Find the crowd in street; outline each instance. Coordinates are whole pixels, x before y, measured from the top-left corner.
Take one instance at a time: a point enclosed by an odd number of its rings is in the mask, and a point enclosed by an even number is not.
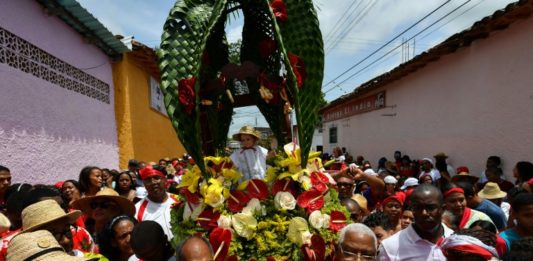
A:
[[[526,161],[515,163],[513,174],[516,182],[507,181],[502,173],[500,157],[488,156],[485,170],[478,175],[473,175],[466,166],[455,168],[446,162],[447,154],[439,153],[430,158],[414,160],[396,150],[393,162],[382,157],[375,168],[362,156],[352,157],[340,148],[335,148],[331,156],[324,156],[325,170],[334,178],[340,201],[347,208],[352,222],[341,229],[334,253],[335,260],[533,260],[533,164]],[[93,166],[84,167],[76,178],[49,184],[11,184],[11,177],[19,174],[10,172],[8,167],[0,166],[0,201],[2,205],[0,220],[0,260],[146,260],[213,260],[215,253],[206,238],[195,236],[185,239],[174,249],[170,243],[173,237],[170,225],[172,205],[178,202],[176,186],[193,161],[186,155],[182,158],[168,159],[147,163],[129,160],[128,169],[121,172]]]

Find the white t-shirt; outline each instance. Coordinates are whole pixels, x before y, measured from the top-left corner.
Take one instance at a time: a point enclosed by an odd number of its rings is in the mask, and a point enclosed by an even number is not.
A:
[[[252,179],[264,179],[266,171],[266,157],[268,153],[268,150],[260,146],[256,145],[250,149],[244,149],[242,148],[234,151],[231,155],[231,159],[235,166],[243,175],[240,180],[240,182]]]
[[[173,238],[170,221],[171,221],[171,217],[170,213],[172,204],[177,202],[168,192],[167,194],[168,196],[166,201],[162,203],[157,203],[152,201],[147,197],[140,201],[136,203],[136,214],[135,216],[139,222],[146,220],[151,220],[157,222],[163,229],[169,240]]]

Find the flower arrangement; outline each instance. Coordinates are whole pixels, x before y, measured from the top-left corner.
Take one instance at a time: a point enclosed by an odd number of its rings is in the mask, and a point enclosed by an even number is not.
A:
[[[308,156],[307,168],[302,168],[300,150],[297,145],[290,143],[284,147],[285,155],[279,155],[270,162],[265,180],[252,179],[238,184],[240,176],[228,157],[204,157],[210,175],[208,180],[203,179],[202,174],[198,167],[193,167],[184,174],[180,187],[182,202],[172,210],[172,227],[175,244],[190,235],[200,234],[209,238],[218,260],[323,260],[333,254],[333,246],[338,237],[337,232],[349,222],[349,215],[344,207],[340,205],[336,191],[330,187],[334,182],[328,174],[322,172],[322,164],[318,157],[320,153],[313,153]]]

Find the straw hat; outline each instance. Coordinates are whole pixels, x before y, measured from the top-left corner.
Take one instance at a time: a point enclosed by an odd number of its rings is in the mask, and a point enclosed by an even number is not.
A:
[[[432,157],[437,158],[448,158],[448,157],[444,152],[440,152],[436,154]]]
[[[501,190],[497,183],[491,182],[487,182],[484,187],[483,189],[478,192],[478,196],[485,199],[497,199],[505,197],[507,194],[506,192],[502,191]]]
[[[241,134],[246,134],[251,135],[259,139],[261,138],[261,134],[257,131],[252,126],[246,125],[240,129],[238,133],[237,133],[232,136],[234,140],[238,140],[239,141],[241,140],[240,137]]]
[[[86,215],[91,215],[93,210],[90,206],[91,202],[98,199],[106,199],[111,200],[116,202],[120,209],[122,214],[127,214],[133,216],[136,210],[134,205],[131,201],[126,198],[121,196],[113,189],[105,187],[98,191],[95,196],[90,196],[79,199],[73,202],[71,205],[72,208],[81,210],[82,212],[88,214]]]
[[[368,214],[367,200],[363,195],[359,194],[355,194],[350,198],[352,199],[355,201],[356,201],[364,215]]]
[[[19,261],[23,260],[42,261],[74,261],[87,260],[84,258],[71,256],[64,252],[63,248],[59,244],[51,233],[46,230],[38,230],[34,232],[21,233],[14,237],[10,242],[7,251],[6,261]]]
[[[22,220],[22,231],[33,231],[39,229],[48,224],[60,220],[64,220],[71,224],[82,214],[80,211],[74,211],[69,213],[65,213],[65,212],[55,200],[49,199],[32,204],[23,209],[21,216]]]

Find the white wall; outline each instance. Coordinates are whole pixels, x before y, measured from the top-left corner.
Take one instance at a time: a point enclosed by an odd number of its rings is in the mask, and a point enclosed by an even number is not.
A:
[[[510,177],[515,163],[522,160],[533,161],[533,53],[530,49],[533,45],[533,17],[525,20],[518,21],[505,30],[493,32],[489,38],[476,41],[469,47],[463,48],[454,53],[442,57],[438,60],[399,80],[393,82],[370,94],[386,90],[386,106],[396,105],[396,108],[387,108],[357,115],[344,119],[325,123],[323,133],[325,150],[329,153],[334,146],[345,146],[353,156],[362,154],[375,165],[382,155],[392,160],[394,150],[399,150],[413,158],[429,157],[441,151],[450,155],[449,162],[455,167],[467,165],[475,175],[482,171],[487,157],[494,154],[502,157],[504,174]],[[332,124],[338,125],[339,144],[329,144],[329,129]],[[395,113],[397,116],[381,116]]]

